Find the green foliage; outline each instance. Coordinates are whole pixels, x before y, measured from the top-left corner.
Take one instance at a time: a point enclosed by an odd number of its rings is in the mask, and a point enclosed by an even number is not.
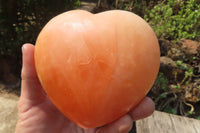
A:
[[[154,88],[151,89],[157,88],[156,91],[153,92],[153,97],[155,97],[154,101],[156,105],[156,109],[159,110],[163,111],[168,113],[185,115],[186,116],[195,114],[193,105],[187,102],[186,92],[188,88],[187,87],[191,81],[191,79],[193,75],[193,71],[194,71],[192,67],[189,67],[184,64],[183,61],[178,60],[177,62],[176,60],[177,70],[174,76],[175,80],[175,82],[168,83],[168,79],[164,76],[164,74],[160,72],[157,77],[157,78],[154,84]],[[177,80],[177,73],[180,69],[183,70],[184,73],[185,71],[183,79],[179,82]],[[189,110],[188,112],[188,108],[185,108],[186,106],[192,109]],[[200,90],[200,86],[198,89]],[[182,84],[185,83],[185,85]]]
[[[144,17],[144,14],[146,14],[146,9],[150,9],[155,5],[161,1],[165,1],[163,0],[109,0],[109,1],[107,0],[107,3],[109,3],[109,7],[112,9],[118,9],[125,10],[133,12],[138,15],[142,17]]]
[[[188,69],[187,65],[182,63],[184,62],[181,60],[177,60],[176,63],[177,68],[180,69],[184,70]]]
[[[181,89],[181,86],[178,82],[175,86],[174,84],[173,86],[177,91]]]
[[[0,0],[0,55],[13,56],[19,55],[21,45],[27,42],[31,43],[35,43],[37,36],[42,28],[51,18],[60,13],[69,10],[76,8],[80,5],[80,1],[78,0],[56,0],[58,1],[52,0],[9,0],[9,3],[5,0]]]
[[[185,70],[184,77],[181,82],[182,83],[178,83],[177,81],[177,72],[175,72],[175,81],[177,82],[176,86],[175,84],[174,86],[177,90],[181,88],[181,86],[185,81],[185,85],[188,85],[191,79],[194,74],[194,72],[193,74],[194,70],[193,67],[189,67],[189,69],[185,63],[184,65],[182,60],[177,60],[179,61],[176,61],[177,68],[180,69]]]
[[[164,113],[165,112],[173,114],[177,114],[177,110],[171,107],[172,106],[168,106],[164,109]]]
[[[163,73],[159,72],[159,73],[154,84],[155,84],[156,87],[160,88],[165,91],[168,91],[169,89],[168,84],[168,80],[164,75]],[[160,97],[164,97],[166,96],[162,96]]]
[[[192,115],[196,113],[193,111],[189,111],[185,114],[188,116],[188,115]]]
[[[158,4],[152,9],[147,11],[147,15],[145,15],[145,20],[149,22],[149,23],[153,28],[159,38],[163,38],[173,40],[180,40],[181,38],[192,39],[200,40],[200,21],[199,23],[200,17],[200,1],[198,0],[186,0],[182,1],[176,0],[167,0],[167,2],[166,3],[162,2]]]

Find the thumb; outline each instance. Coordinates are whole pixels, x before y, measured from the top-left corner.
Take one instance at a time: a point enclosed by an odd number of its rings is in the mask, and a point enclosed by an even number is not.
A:
[[[45,93],[44,95],[43,90],[38,78],[35,67],[34,58],[34,45],[30,44],[24,44],[22,47],[23,59],[22,57],[23,63],[21,75],[22,80],[21,81],[21,95],[20,100],[24,100],[28,102],[30,104],[36,104],[42,102],[42,99],[43,101],[45,97],[46,99]]]

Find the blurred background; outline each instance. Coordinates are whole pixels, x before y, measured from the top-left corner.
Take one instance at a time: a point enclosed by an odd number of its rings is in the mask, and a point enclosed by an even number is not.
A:
[[[39,33],[44,25],[53,17],[63,12],[74,9],[81,9],[96,13],[108,10],[119,9],[133,12],[145,19],[154,30],[159,40],[161,50],[160,67],[160,71],[154,85],[148,95],[153,99],[156,105],[156,110],[164,111],[164,112],[200,119],[200,39],[200,0],[55,0],[0,0],[0,116],[4,116],[0,122],[5,124],[7,128],[10,126],[3,122],[10,118],[6,116],[12,116],[16,118],[16,103],[20,94],[20,75],[22,62],[21,47],[24,43],[30,43],[34,44]],[[13,106],[8,106],[8,104],[13,104]],[[13,124],[16,122],[14,119]]]

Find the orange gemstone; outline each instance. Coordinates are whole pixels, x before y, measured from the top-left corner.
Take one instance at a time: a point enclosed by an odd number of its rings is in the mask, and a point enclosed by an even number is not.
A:
[[[82,127],[89,128],[98,127],[113,121],[125,114],[137,105],[145,96],[153,84],[159,70],[160,58],[160,52],[157,38],[149,25],[140,17],[132,13],[125,11],[116,10],[104,12],[97,14],[92,14],[88,12],[79,10],[74,10],[59,15],[52,19],[43,29],[39,35],[36,43],[35,52],[35,63],[37,72],[41,83],[48,96],[60,111],[67,117]]]

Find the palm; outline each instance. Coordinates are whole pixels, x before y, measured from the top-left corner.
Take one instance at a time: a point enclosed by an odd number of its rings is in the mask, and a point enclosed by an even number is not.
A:
[[[146,98],[133,110],[119,119],[111,123],[100,128],[88,129],[83,129],[68,119],[61,113],[57,109],[48,98],[44,93],[39,81],[37,75],[34,65],[34,46],[29,44],[25,44],[23,48],[23,58],[22,79],[21,96],[18,104],[18,108],[19,118],[18,122],[16,126],[16,133],[45,133],[43,132],[52,133],[119,133],[117,132],[124,133],[128,133],[132,126],[132,121],[146,117],[154,112],[154,105],[151,99]]]
[[[72,122],[68,119],[61,113],[58,111],[56,107],[52,104],[48,98],[44,98],[42,102],[31,107],[27,107],[27,105],[32,105],[29,103],[25,103],[25,101],[19,101],[24,105],[21,105],[21,108],[22,109],[24,108],[22,106],[25,105],[25,106],[30,109],[24,111],[22,110],[20,110],[21,120],[21,121],[25,121],[25,128],[27,124],[28,125],[31,125],[31,127],[27,128],[27,132],[35,132],[40,131],[41,133],[45,132],[52,133],[94,133],[95,131],[95,129],[85,130],[81,128]]]

